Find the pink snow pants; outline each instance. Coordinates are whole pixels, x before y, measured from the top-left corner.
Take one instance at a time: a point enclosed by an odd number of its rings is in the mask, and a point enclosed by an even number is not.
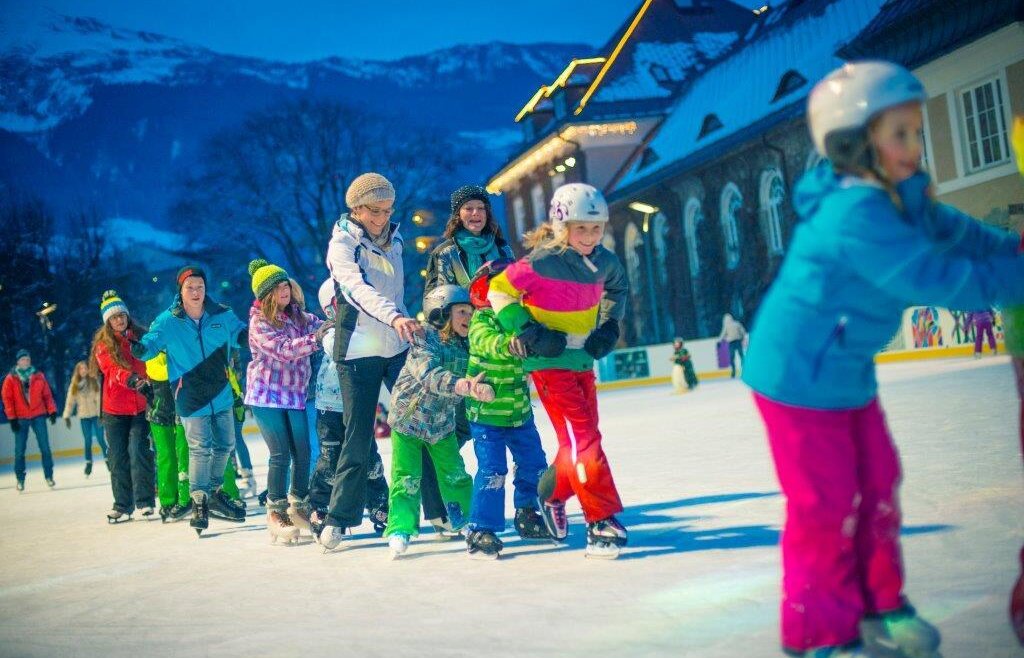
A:
[[[859,638],[858,623],[865,614],[887,612],[902,607],[903,574],[899,540],[900,514],[896,491],[901,477],[898,457],[877,398],[863,408],[844,410],[819,410],[783,405],[755,393],[754,398],[766,426],[777,474],[786,502],[786,520],[781,542],[783,565],[783,598],[781,604],[782,646],[794,651],[845,644]]]
[[[599,521],[622,511],[623,507],[605,454],[601,446],[601,435],[599,429],[594,371],[543,370],[533,372],[532,376],[540,398],[554,427],[560,445],[554,461],[556,482],[551,499],[564,502],[574,494],[578,496],[587,523]]]

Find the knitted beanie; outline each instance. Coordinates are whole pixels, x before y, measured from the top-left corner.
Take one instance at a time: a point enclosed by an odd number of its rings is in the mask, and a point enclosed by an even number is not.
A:
[[[24,357],[29,357],[30,355],[29,351],[25,349],[19,349],[16,355],[16,360],[19,360]]]
[[[122,312],[128,315],[129,311],[127,306],[114,290],[108,290],[103,293],[100,305],[100,308],[103,322],[105,323],[113,316]]]
[[[462,205],[471,200],[479,200],[484,204],[486,209],[490,210],[491,205],[487,191],[483,187],[475,185],[464,185],[451,194],[451,208],[453,214],[457,214]]]
[[[395,189],[389,181],[382,175],[373,172],[360,175],[349,185],[345,198],[346,203],[350,210],[371,203],[389,201],[394,201],[396,197]]]
[[[280,282],[288,282],[289,278],[287,273],[283,268],[269,263],[263,259],[253,259],[248,266],[248,270],[252,278],[252,283],[251,287],[256,299],[261,299],[271,292]]]
[[[190,277],[197,277],[206,282],[206,274],[200,267],[193,265],[187,265],[178,270],[176,277],[176,289],[179,294],[186,279]]]

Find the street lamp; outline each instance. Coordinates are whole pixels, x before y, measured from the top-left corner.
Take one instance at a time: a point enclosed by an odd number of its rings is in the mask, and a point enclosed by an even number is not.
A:
[[[644,215],[642,227],[646,266],[648,295],[651,306],[651,312],[654,323],[654,333],[656,341],[661,342],[661,325],[660,310],[656,302],[652,259],[651,239],[649,233],[650,224],[649,220],[651,215],[659,211],[658,207],[638,201],[627,204],[629,208]]]
[[[44,301],[36,314],[39,319],[41,326],[45,332],[52,329],[52,320],[49,316],[57,310],[57,304]]]

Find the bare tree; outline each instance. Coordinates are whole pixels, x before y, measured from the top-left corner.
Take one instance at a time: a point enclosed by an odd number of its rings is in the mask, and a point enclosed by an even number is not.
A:
[[[283,257],[290,272],[305,285],[319,282],[326,274],[323,263],[332,225],[346,209],[344,197],[348,184],[359,174],[374,170],[387,176],[397,188],[395,220],[407,219],[416,208],[443,203],[452,185],[451,176],[463,158],[457,145],[429,128],[403,124],[392,116],[378,116],[334,102],[309,100],[289,103],[250,115],[241,125],[210,138],[204,149],[200,168],[184,181],[182,193],[172,212],[172,220],[206,246],[202,256],[222,263],[225,272],[244,279],[244,266],[251,255]],[[417,257],[410,243],[410,269],[418,278]],[[417,229],[409,223],[402,234],[412,238]]]

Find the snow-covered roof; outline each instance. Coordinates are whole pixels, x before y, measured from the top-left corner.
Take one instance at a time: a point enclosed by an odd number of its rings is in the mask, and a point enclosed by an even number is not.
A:
[[[727,56],[696,79],[679,98],[656,136],[648,145],[659,156],[648,160],[645,168],[641,159],[617,184],[611,195],[619,196],[646,184],[688,156],[709,148],[742,130],[805,98],[814,83],[843,62],[834,54],[838,47],[858,34],[878,12],[885,0],[822,0],[818,2],[788,3],[770,11],[769,15],[752,26],[742,42]],[[780,81],[792,69],[809,82],[776,98]],[[722,126],[702,135],[702,127],[712,114],[721,122]]]

